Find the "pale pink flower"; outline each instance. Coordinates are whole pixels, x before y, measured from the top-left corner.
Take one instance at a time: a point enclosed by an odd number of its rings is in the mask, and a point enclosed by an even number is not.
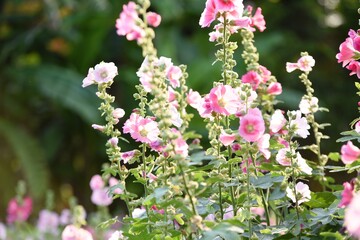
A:
[[[109,142],[111,146],[116,147],[118,144],[118,140],[120,140],[116,137],[113,137],[109,139],[108,142]]]
[[[7,211],[7,221],[10,225],[11,224],[15,222],[25,222],[29,217],[32,211],[32,199],[29,197],[24,197],[26,198],[22,199],[21,203],[18,202],[16,198],[11,199],[8,204]]]
[[[155,181],[159,178],[157,176],[152,173],[148,173],[147,176],[149,179],[149,181],[150,183]]]
[[[37,225],[37,229],[42,233],[49,233],[53,235],[57,235],[59,230],[58,231],[59,221],[59,217],[57,213],[47,210],[41,210],[39,214],[39,217]]]
[[[262,79],[262,83],[266,83],[270,78],[271,76],[271,72],[264,66],[260,65],[259,67],[260,73],[260,75]]]
[[[189,105],[196,109],[198,108],[202,98],[200,94],[196,91],[194,91],[191,89],[190,89],[186,96],[186,100]]]
[[[108,188],[104,187],[106,188],[97,189],[93,190],[91,197],[91,202],[98,206],[106,206],[110,205],[113,201],[112,197],[109,196],[108,192]]]
[[[156,141],[160,132],[158,128],[158,126],[157,122],[156,122],[150,118],[145,118],[136,113],[132,113],[129,119],[124,123],[123,130],[124,133],[130,133],[131,137],[136,141],[146,143],[150,143]]]
[[[72,217],[71,211],[68,209],[63,209],[61,212],[61,213],[59,217],[59,223],[62,225],[66,225],[71,223]]]
[[[173,65],[171,58],[166,57],[162,56],[154,63],[157,66],[166,73],[169,72],[170,69]]]
[[[134,210],[133,208],[132,217],[135,218],[140,218],[144,216],[145,214],[146,216],[146,209],[142,208],[135,208]]]
[[[270,123],[270,127],[269,127],[272,132],[275,133],[279,132],[285,125],[286,124],[286,120],[281,110],[277,109],[273,114],[271,117]]]
[[[174,134],[178,137],[172,140],[171,140],[173,147],[174,145],[174,150],[175,154],[180,155],[184,157],[187,157],[188,155],[188,149],[189,147],[185,140],[183,138],[181,134],[177,129],[173,128],[171,130],[173,134]]]
[[[105,130],[105,127],[101,125],[96,124],[92,124],[92,128],[96,130],[98,130],[102,132]]]
[[[167,78],[169,81],[172,87],[175,88],[180,87],[180,78],[181,78],[183,74],[180,68],[181,67],[175,66],[171,66],[167,72]]]
[[[295,203],[297,197],[297,201],[299,205],[304,202],[306,202],[310,200],[311,198],[311,192],[308,185],[303,183],[304,182],[299,182],[295,185],[296,197],[295,194],[294,189],[289,187],[286,188],[286,195]]]
[[[224,210],[223,219],[225,220],[233,218],[234,216],[233,206],[231,205],[225,209]]]
[[[355,73],[360,80],[360,62],[356,61],[352,61],[349,63],[350,64],[346,66],[347,69],[351,71],[349,75],[352,76],[350,75],[355,75]]]
[[[216,16],[218,12],[216,9],[215,2],[215,0],[207,0],[205,8],[201,15],[199,22],[199,24],[202,28],[207,27],[209,27],[212,22],[216,19]]]
[[[252,86],[253,90],[256,90],[261,82],[262,82],[262,78],[259,73],[256,72],[252,70],[248,72],[241,77],[241,81],[244,83],[248,83]]]
[[[298,151],[297,154],[296,161],[297,165],[302,172],[308,175],[311,175],[312,173],[312,169],[306,162],[304,158],[303,159],[301,155]]]
[[[66,226],[62,233],[62,240],[93,240],[91,233],[86,230],[82,228],[77,227],[74,225],[70,225]]]
[[[2,223],[0,221],[0,239],[2,240],[6,240],[7,238],[7,233],[6,226]]]
[[[112,187],[118,184],[119,182],[119,180],[113,177],[110,177],[109,182],[109,187]],[[122,189],[118,188],[115,188],[113,191],[114,194],[121,194],[123,193]]]
[[[106,83],[112,81],[117,74],[118,76],[118,73],[117,68],[113,62],[108,63],[104,62],[97,64],[94,68],[90,68],[87,76],[83,81],[83,85],[81,86],[85,87],[95,83],[98,84]]]
[[[125,164],[134,157],[137,151],[138,150],[133,150],[125,152],[124,152],[120,154],[121,158]]]
[[[117,108],[113,110],[112,115],[115,119],[119,119],[123,117],[125,115],[125,111],[121,108]]]
[[[127,39],[131,41],[132,40],[136,40],[138,41],[145,36],[145,31],[136,24],[141,20],[138,16],[137,10],[137,6],[134,2],[130,1],[127,5],[123,5],[123,10],[120,14],[118,19],[116,20],[116,24],[117,34],[121,36],[126,36]]]
[[[179,128],[180,128],[183,122],[183,121],[179,112],[175,106],[174,105],[170,105],[169,108],[169,112],[171,116],[171,123],[175,126]]]
[[[280,95],[282,92],[282,85],[278,82],[273,82],[271,83],[270,83],[267,89],[267,93],[271,95]]]
[[[360,149],[354,145],[353,144],[351,141],[348,141],[347,144],[342,146],[341,149],[341,159],[344,164],[350,164],[357,160],[359,158],[360,154]]]
[[[263,32],[266,28],[266,23],[264,17],[262,13],[262,9],[261,8],[257,8],[254,15],[251,17],[250,18],[251,22],[250,23],[250,29],[251,31],[255,31],[255,29],[254,27],[258,28],[260,32]],[[251,13],[253,9],[250,5],[246,7],[247,12]]]
[[[280,165],[285,166],[290,166],[292,165],[292,161],[291,157],[292,153],[291,153],[289,148],[283,148],[279,150],[276,156],[276,160]]]
[[[219,38],[223,36],[224,35],[220,32],[216,30],[214,31],[209,33],[209,40],[210,42],[214,42],[218,40]]]
[[[101,189],[105,186],[105,184],[101,176],[97,174],[93,176],[92,177],[90,181],[90,187],[92,190]]]
[[[344,225],[351,236],[355,237],[360,240],[360,193],[357,193],[352,199],[350,203],[345,210],[344,223]]]
[[[271,155],[271,152],[269,150],[270,144],[269,139],[270,141],[270,135],[266,133],[267,134],[263,134],[257,141],[257,145],[259,150],[263,155],[265,159],[269,159]]]
[[[160,25],[161,21],[161,16],[158,14],[154,12],[147,12],[146,17],[148,24],[153,27],[158,27]]]
[[[341,194],[341,200],[338,206],[339,207],[344,207],[348,206],[353,198],[354,194],[354,185],[348,182],[344,182],[343,185],[344,189]]]
[[[301,102],[300,100],[299,108],[301,112],[301,113],[305,114],[314,113],[318,111],[318,98],[312,96],[310,100],[306,98],[302,98]]]
[[[116,240],[123,239],[124,237],[122,233],[124,232],[120,231],[114,231],[108,240]]]
[[[355,125],[355,131],[358,133],[360,133],[360,121],[357,121]]]
[[[209,96],[210,104],[211,108],[213,111],[226,116],[237,113],[238,108],[239,106],[239,102],[240,100],[238,95],[234,89],[231,86],[227,85],[220,85],[211,89]]]
[[[256,215],[260,215],[258,216],[263,217],[265,213],[265,209],[262,207],[251,207],[250,209],[251,213],[255,214]]]
[[[298,109],[297,111],[292,111],[292,115],[293,113],[296,117],[295,119],[291,119],[290,122],[290,128],[293,129],[295,134],[303,138],[305,138],[310,134],[308,130],[310,127],[305,117],[301,117],[301,113]]]
[[[297,69],[298,69],[304,72],[310,72],[314,66],[315,65],[315,61],[313,57],[311,56],[303,56],[296,62],[298,63],[291,63],[287,62],[286,64],[286,68],[287,72],[291,72]]]
[[[244,116],[240,118],[240,122],[239,131],[240,136],[249,142],[254,142],[256,141],[264,134],[265,130],[265,124],[261,111],[257,108],[253,108],[255,109],[249,109],[248,113]]]
[[[153,76],[149,68],[149,64],[148,57],[146,56],[143,61],[140,67],[136,73],[136,74],[139,78],[141,84],[146,92],[151,92],[151,91],[153,87],[151,83]]]
[[[219,141],[225,146],[229,146],[230,145],[235,141],[236,137],[236,135],[234,134],[227,134],[226,132],[222,131],[219,137]]]

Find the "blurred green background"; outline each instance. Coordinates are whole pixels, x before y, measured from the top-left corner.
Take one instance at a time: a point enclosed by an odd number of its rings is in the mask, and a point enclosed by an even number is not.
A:
[[[0,2],[0,215],[0,221],[5,221],[7,201],[15,195],[15,187],[19,179],[26,180],[37,209],[44,207],[44,197],[47,189],[52,189],[56,197],[56,209],[67,207],[68,198],[73,194],[90,211],[95,207],[90,201],[91,192],[88,183],[92,175],[100,173],[101,165],[107,161],[104,144],[107,138],[90,128],[92,123],[102,124],[98,110],[99,102],[95,95],[95,87],[81,88],[82,80],[87,74],[87,70],[101,61],[113,61],[118,66],[119,74],[111,91],[116,97],[116,104],[126,110],[127,116],[136,103],[132,98],[138,79],[135,73],[142,61],[141,52],[135,42],[127,42],[125,38],[116,35],[115,22],[126,0],[6,0]],[[321,105],[330,109],[330,113],[323,113],[318,116],[320,122],[328,122],[333,125],[325,130],[332,139],[323,143],[323,152],[339,151],[341,145],[335,142],[341,132],[349,129],[348,123],[358,115],[354,83],[357,77],[349,77],[347,70],[342,68],[335,58],[340,43],[344,41],[350,28],[357,29],[359,16],[356,11],[360,4],[357,0],[256,0],[243,3],[262,7],[267,24],[267,28],[264,33],[255,33],[256,45],[260,53],[260,63],[268,68],[283,85],[284,91],[280,98],[283,102],[281,108],[296,109],[304,90],[295,73],[287,74],[284,67],[287,61],[296,62],[301,51],[308,51],[316,60],[316,65],[310,76]],[[157,36],[155,40],[159,55],[171,57],[174,63],[187,65],[189,74],[188,83],[190,87],[205,94],[218,78],[220,66],[211,67],[216,49],[208,40],[209,29],[202,29],[197,25],[206,0],[153,0],[152,10],[162,14],[162,24],[156,30]],[[196,118],[192,128],[203,134],[207,134],[200,119]],[[240,59],[241,48],[235,58],[239,60],[237,70],[240,75],[244,74],[244,67]],[[130,150],[132,146],[122,145],[123,150]]]

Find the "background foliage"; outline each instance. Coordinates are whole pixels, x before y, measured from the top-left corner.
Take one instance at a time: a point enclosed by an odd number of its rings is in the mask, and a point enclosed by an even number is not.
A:
[[[142,61],[140,50],[135,44],[117,36],[114,25],[123,4],[128,1],[121,0],[5,0],[0,3],[0,206],[0,221],[5,221],[6,203],[14,195],[17,181],[23,179],[27,180],[30,195],[35,198],[37,207],[43,206],[45,193],[49,189],[54,189],[57,209],[66,206],[70,196],[74,194],[88,210],[94,207],[89,201],[90,191],[88,183],[92,174],[99,173],[101,165],[107,161],[104,150],[105,138],[90,127],[92,123],[102,124],[97,108],[99,103],[92,88],[82,89],[81,83],[89,68],[101,61],[114,61],[120,70],[112,90],[117,99],[117,103],[128,113],[136,104],[133,100],[134,86],[138,80],[135,73]],[[260,53],[260,63],[269,68],[283,85],[284,93],[280,96],[282,108],[296,109],[304,90],[295,75],[287,75],[284,63],[296,61],[301,51],[308,51],[316,60],[316,67],[310,76],[321,105],[330,109],[330,113],[323,113],[319,122],[329,122],[333,125],[326,132],[332,139],[322,146],[324,152],[339,151],[340,145],[335,142],[341,131],[348,130],[348,123],[356,117],[356,98],[353,78],[347,77],[348,71],[336,63],[335,55],[349,28],[357,29],[359,2],[352,0],[263,0],[259,1],[244,1],[244,3],[262,7],[268,26],[264,33],[256,35],[256,45]],[[208,42],[208,29],[200,29],[198,23],[200,14],[204,7],[205,0],[153,1],[153,8],[163,16],[162,24],[156,31],[156,42],[160,55],[172,57],[174,64],[188,64],[189,87],[203,93],[210,89],[215,76],[219,75],[220,66],[209,67],[215,59],[213,44]],[[192,128],[206,136],[200,119],[196,117]],[[237,66],[237,72],[244,73],[243,66]],[[141,191],[135,184],[133,191]],[[121,146],[125,151],[132,146]]]

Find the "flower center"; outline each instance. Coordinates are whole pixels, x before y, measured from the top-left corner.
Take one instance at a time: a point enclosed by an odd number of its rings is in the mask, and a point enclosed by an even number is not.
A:
[[[107,71],[102,71],[100,75],[101,77],[101,78],[105,79],[108,75]]]
[[[248,124],[246,127],[246,129],[247,133],[251,133],[254,132],[254,126],[252,124]]]

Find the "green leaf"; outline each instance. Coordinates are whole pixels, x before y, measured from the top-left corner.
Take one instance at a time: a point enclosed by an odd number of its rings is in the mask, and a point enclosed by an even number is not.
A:
[[[336,199],[337,199],[335,195],[334,195],[330,192],[312,192],[310,201],[303,203],[306,205],[313,208],[326,208],[330,206],[334,201]]]
[[[25,173],[26,180],[29,184],[30,190],[34,198],[38,198],[42,196],[47,189],[48,185],[48,171],[45,158],[44,153],[39,142],[32,136],[20,128],[5,120],[0,119],[0,133],[5,139],[13,150],[13,151],[21,165],[21,170]]]
[[[340,154],[337,152],[330,152],[328,155],[329,159],[333,160],[334,161],[339,161],[340,159]]]
[[[231,240],[236,240],[240,239],[239,233],[240,234],[244,232],[244,230],[243,229],[237,226],[233,225],[228,222],[221,222],[210,230],[211,231],[205,231],[202,238],[200,239],[205,240],[209,240],[218,239],[218,237],[221,237],[222,239]]]
[[[321,232],[320,235],[321,236],[323,237],[332,239],[337,240],[344,240],[348,238],[344,236],[338,232],[332,233],[334,232]]]
[[[264,189],[270,188],[274,183],[278,183],[283,181],[284,177],[282,176],[273,176],[270,174],[266,174],[268,175],[257,177],[252,177],[250,178],[250,182],[256,187]]]

